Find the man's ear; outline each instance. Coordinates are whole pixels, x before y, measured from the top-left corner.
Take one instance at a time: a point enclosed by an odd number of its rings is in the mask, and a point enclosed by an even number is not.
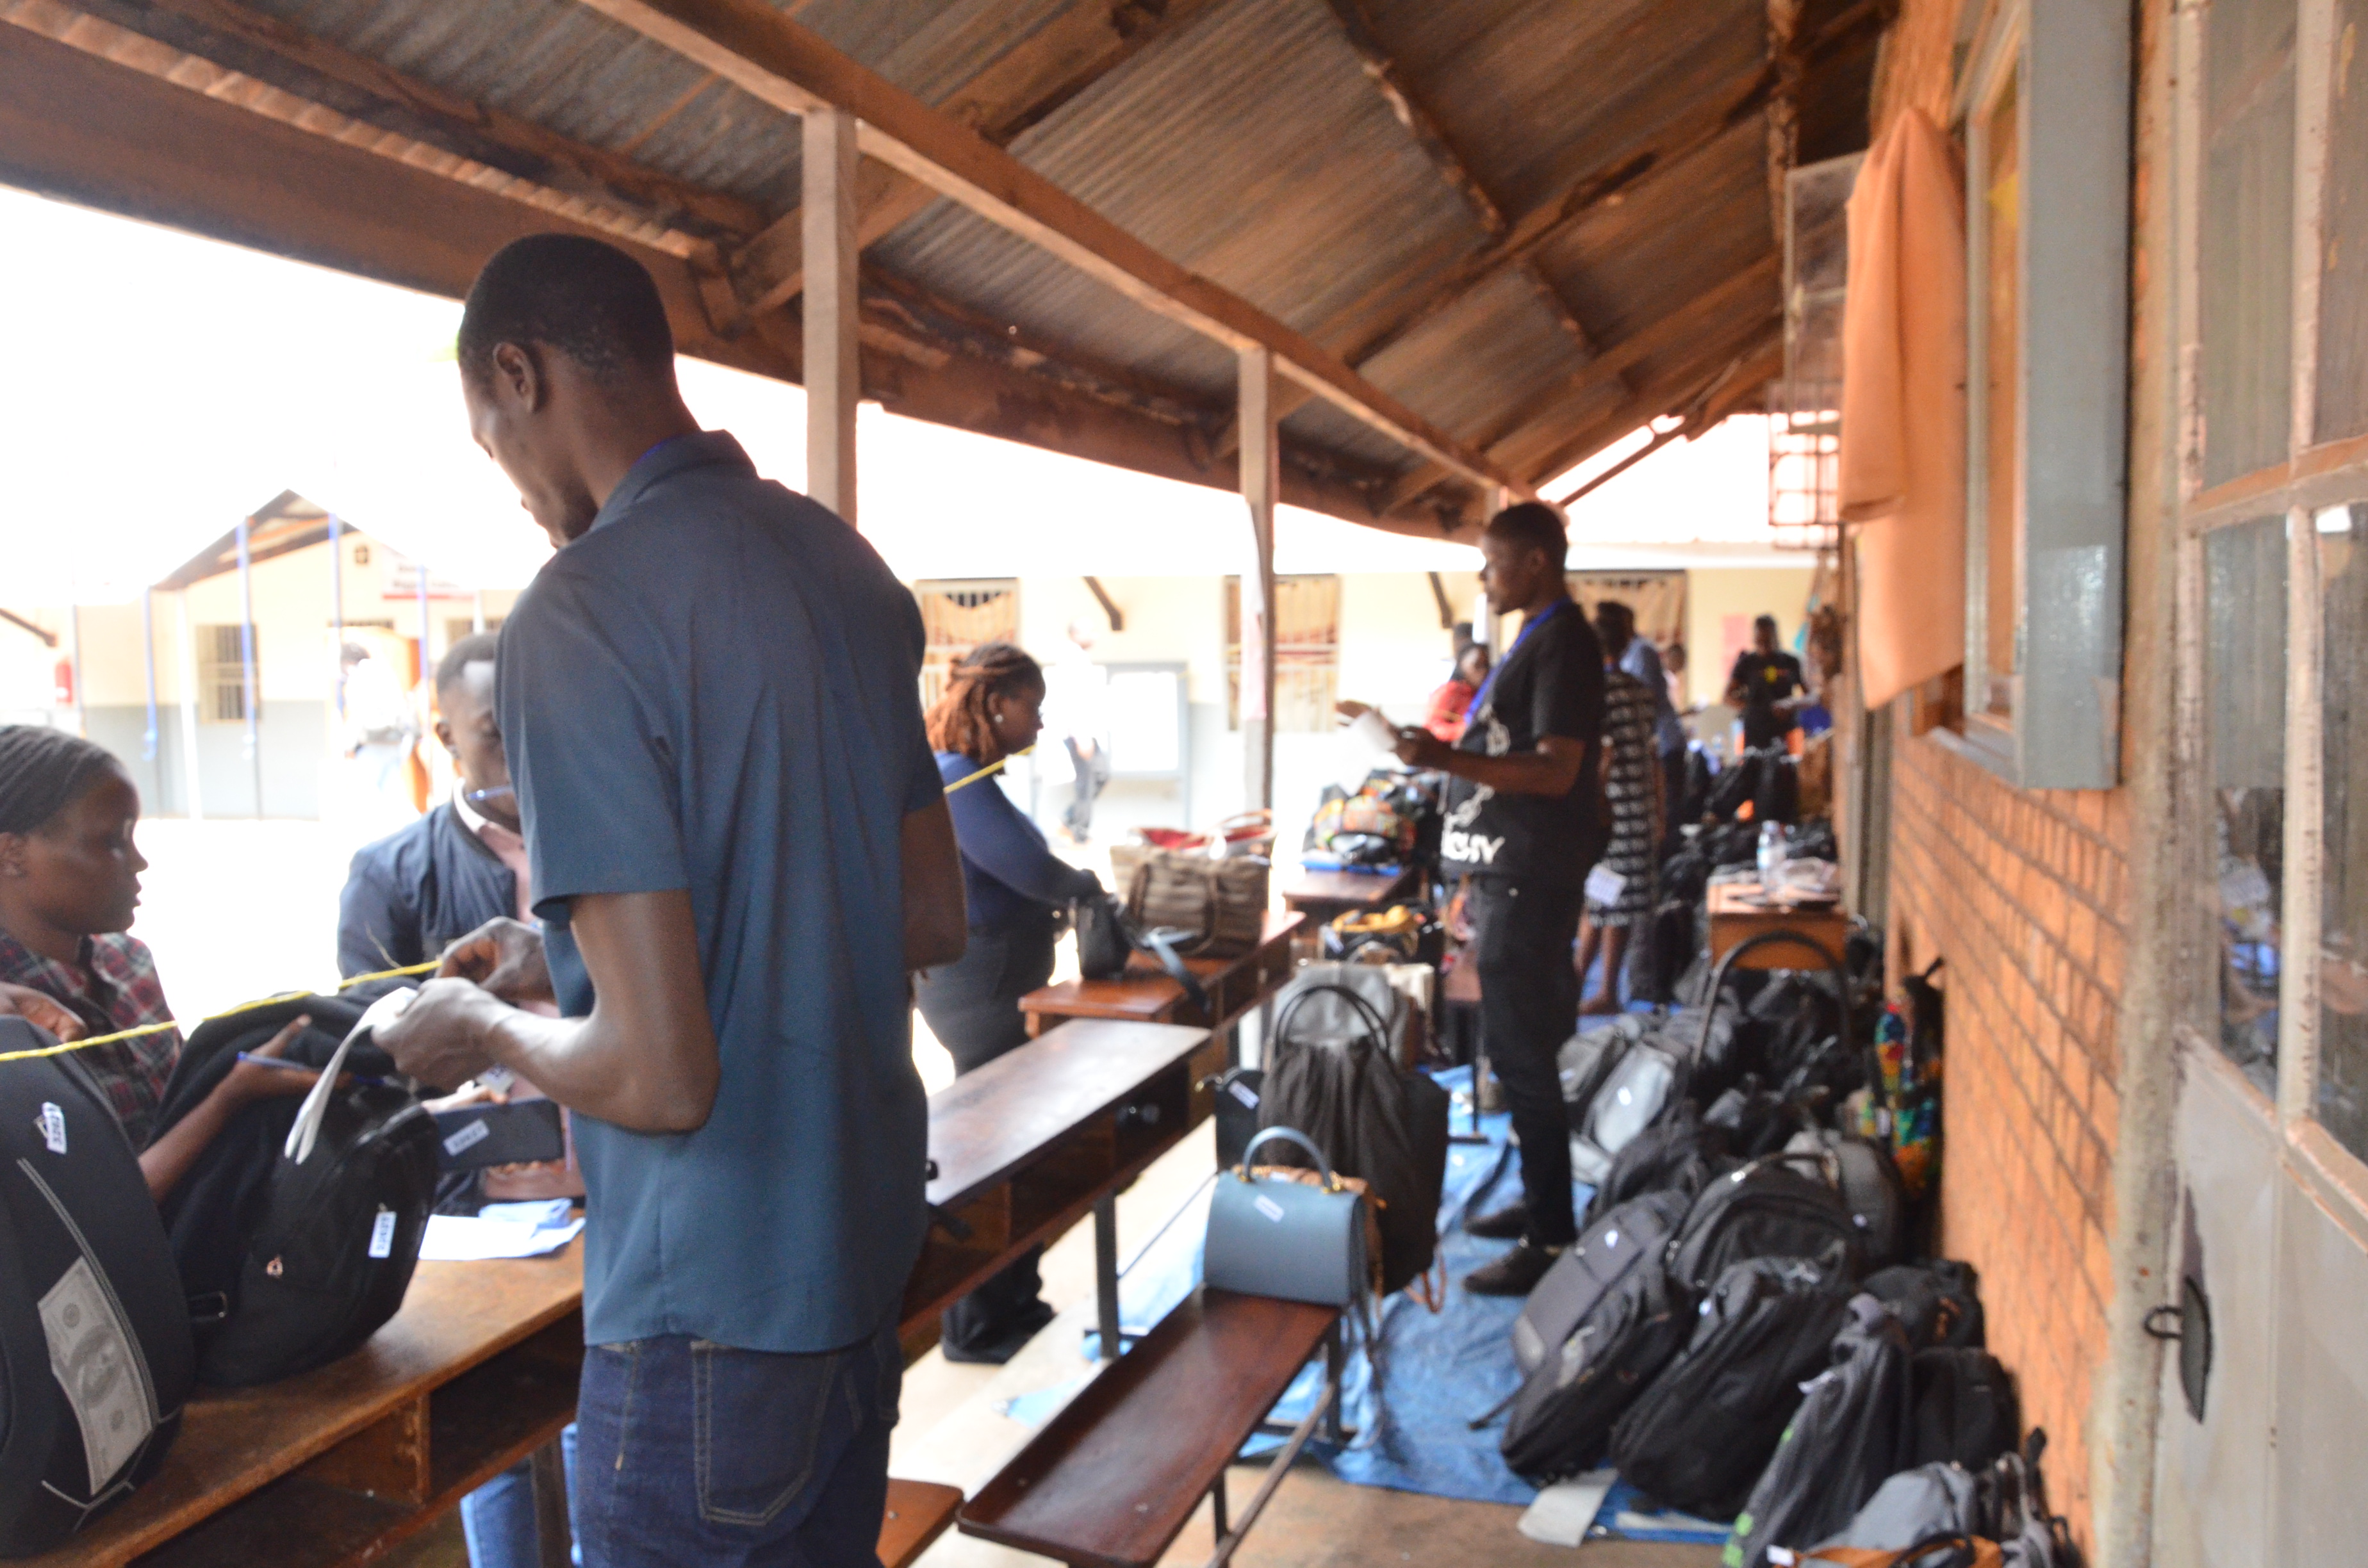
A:
[[[0,876],[19,877],[27,874],[25,860],[26,835],[14,833],[0,833]]]
[[[497,397],[530,412],[541,410],[550,396],[550,384],[540,358],[532,346],[504,342],[495,345],[491,356],[491,381]]]
[[[433,728],[436,737],[448,752],[457,758],[458,749],[454,742],[449,721],[440,716],[436,719]]]

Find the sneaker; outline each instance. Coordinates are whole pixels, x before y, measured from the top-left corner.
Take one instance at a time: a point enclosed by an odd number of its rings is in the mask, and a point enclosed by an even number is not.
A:
[[[1518,1199],[1488,1213],[1466,1218],[1464,1231],[1475,1237],[1495,1240],[1519,1240],[1527,1233],[1529,1215],[1525,1200]]]
[[[1463,1282],[1467,1290],[1481,1295],[1524,1297],[1531,1291],[1553,1266],[1564,1248],[1541,1246],[1524,1240],[1497,1260],[1465,1276]]]

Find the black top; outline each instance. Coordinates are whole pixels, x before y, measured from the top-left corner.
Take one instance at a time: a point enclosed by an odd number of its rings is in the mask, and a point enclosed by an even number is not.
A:
[[[1742,716],[1746,746],[1759,747],[1774,743],[1796,726],[1792,715],[1777,713],[1774,704],[1806,689],[1802,665],[1794,655],[1781,652],[1764,653],[1748,649],[1738,655],[1730,675],[1729,688],[1740,686],[1746,697]]]
[[[446,945],[493,919],[516,913],[516,875],[464,827],[449,801],[392,835],[364,846],[354,855],[342,897],[338,936],[339,972],[347,976],[423,962],[438,955]]]
[[[1534,753],[1541,737],[1551,735],[1586,742],[1588,751],[1577,779],[1565,796],[1506,795],[1458,778],[1451,786],[1440,857],[1451,874],[1473,874],[1568,887],[1579,886],[1601,853],[1609,833],[1603,818],[1598,765],[1605,710],[1605,676],[1600,642],[1583,614],[1565,601],[1530,621],[1475,699],[1458,750],[1494,756]]]

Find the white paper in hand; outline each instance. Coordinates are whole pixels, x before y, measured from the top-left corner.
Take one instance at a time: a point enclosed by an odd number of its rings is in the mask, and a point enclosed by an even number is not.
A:
[[[1585,881],[1584,890],[1587,899],[1600,905],[1610,906],[1617,903],[1627,883],[1628,877],[1600,864],[1590,870]]]
[[[1368,709],[1355,719],[1349,727],[1349,733],[1367,750],[1378,753],[1392,752],[1396,743],[1396,731],[1378,710]]]
[[[388,993],[371,1004],[340,1044],[301,1107],[283,1148],[283,1155],[301,1165],[309,1157],[326,1113],[327,1104],[352,1043],[361,1034],[401,1016],[418,994],[416,989],[404,988]]]

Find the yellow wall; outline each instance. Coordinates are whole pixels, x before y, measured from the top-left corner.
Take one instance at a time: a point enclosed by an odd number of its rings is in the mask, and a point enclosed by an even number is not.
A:
[[[1762,612],[1776,615],[1780,625],[1780,646],[1791,651],[1804,619],[1815,569],[1801,567],[1701,568],[1689,571],[1687,614],[1688,666],[1686,683],[1690,701],[1719,703],[1733,651],[1725,649],[1725,625],[1729,617],[1741,617],[1744,645],[1748,646],[1749,620]]]

